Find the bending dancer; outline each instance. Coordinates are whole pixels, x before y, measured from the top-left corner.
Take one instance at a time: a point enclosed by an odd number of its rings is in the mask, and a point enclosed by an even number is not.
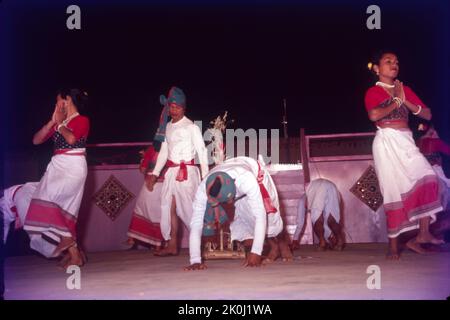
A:
[[[178,255],[178,223],[180,218],[185,225],[189,227],[192,215],[192,204],[195,192],[201,180],[199,171],[194,160],[197,154],[200,164],[202,178],[208,173],[208,161],[207,152],[200,129],[189,119],[185,116],[186,106],[186,99],[182,90],[176,87],[172,87],[169,92],[168,97],[160,96],[161,105],[168,106],[171,120],[167,125],[165,140],[162,144],[154,169],[147,185],[151,192],[165,164],[167,168],[161,190],[161,220],[160,225],[162,236],[167,241],[167,246],[154,254],[158,256]]]
[[[21,185],[16,185],[6,189],[3,192],[3,196],[0,200],[0,208],[4,215],[4,223],[3,227],[4,231],[4,237],[3,241],[6,242],[10,229],[10,225],[14,222],[15,229],[19,229],[23,227],[30,203],[33,195],[39,183],[37,182],[32,182]],[[52,257],[53,253],[56,249],[56,245],[43,239],[40,235],[34,234],[30,234],[30,247],[48,258]]]
[[[51,257],[57,257],[67,249],[71,256],[65,267],[72,265],[82,266],[83,260],[77,247],[76,238],[76,222],[83,194],[87,171],[87,165],[85,157],[85,150],[89,129],[89,118],[78,114],[87,102],[87,94],[77,89],[60,90],[57,95],[55,109],[51,119],[33,136],[33,144],[40,144],[52,137],[54,142],[54,153],[48,166],[34,193],[25,219],[24,228],[30,235],[36,235],[49,238],[56,242],[57,245]]]
[[[378,82],[366,91],[365,104],[369,119],[377,125],[377,131],[373,144],[373,154],[375,167],[384,201],[384,208],[387,218],[387,225],[390,249],[388,255],[389,259],[399,259],[398,236],[408,230],[419,229],[418,236],[406,242],[407,247],[416,252],[421,253],[425,252],[419,244],[425,243],[442,244],[441,240],[436,239],[429,231],[429,225],[436,220],[436,213],[442,211],[439,195],[439,180],[430,165],[415,144],[410,130],[408,126],[408,118],[410,113],[423,119],[430,120],[432,116],[430,110],[411,89],[397,79],[399,68],[397,56],[391,52],[384,52],[375,57],[371,69],[378,77]]]
[[[314,231],[319,238],[319,250],[324,251],[327,249],[332,249],[343,250],[345,243],[340,224],[340,194],[335,184],[327,179],[316,179],[309,184],[304,195],[300,198],[297,217],[297,227],[293,237],[292,247],[295,249],[299,247],[299,243],[304,230],[306,216],[306,212],[310,211]],[[328,243],[326,239],[330,239],[333,234],[336,241],[336,245]]]
[[[248,251],[244,265],[249,267],[260,266],[262,262],[261,256],[265,237],[269,238],[270,250],[267,261],[274,261],[281,254],[285,260],[292,260],[292,254],[283,234],[283,223],[280,214],[278,197],[275,185],[271,177],[260,163],[249,157],[236,157],[214,167],[198,188],[193,205],[194,211],[192,218],[189,246],[190,254],[190,265],[184,270],[201,270],[206,268],[201,257],[201,237],[215,237],[219,225],[226,229],[230,229],[231,239],[243,242]]]

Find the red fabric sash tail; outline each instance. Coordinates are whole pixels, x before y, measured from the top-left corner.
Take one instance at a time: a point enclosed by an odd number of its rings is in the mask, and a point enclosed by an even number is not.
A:
[[[195,166],[194,159],[191,160],[187,162],[183,161],[182,160],[180,164],[177,164],[173,162],[170,160],[167,161],[166,165],[168,168],[175,167],[179,167],[179,170],[176,179],[176,181],[184,181],[188,179],[188,174],[187,167],[188,165]]]
[[[264,206],[267,214],[274,213],[278,212],[277,211],[277,210],[274,206],[270,198],[270,196],[266,188],[263,183],[264,173],[264,172],[261,168],[259,161],[258,163],[258,173],[257,180],[263,200]]]

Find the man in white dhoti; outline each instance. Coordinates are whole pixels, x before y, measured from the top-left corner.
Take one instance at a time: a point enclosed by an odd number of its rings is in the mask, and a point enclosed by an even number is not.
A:
[[[201,180],[199,171],[194,160],[197,154],[201,169],[201,176],[205,177],[208,172],[208,161],[207,152],[200,129],[189,119],[185,117],[186,99],[182,90],[176,87],[172,87],[169,92],[168,97],[161,96],[161,103],[169,106],[169,112],[172,119],[167,125],[165,140],[162,144],[150,181],[147,185],[151,192],[165,164],[167,169],[161,191],[161,216],[160,225],[162,236],[167,242],[167,246],[154,254],[160,256],[178,255],[178,216],[189,229],[192,213],[192,204],[196,190]]]
[[[328,180],[320,178],[312,181],[307,187],[306,192],[299,201],[297,219],[297,227],[293,237],[293,248],[298,248],[301,235],[304,230],[303,228],[305,224],[306,212],[310,211],[314,231],[319,238],[319,250],[323,251],[329,248],[335,248],[341,251],[344,247],[344,239],[340,223],[340,194],[335,184]],[[333,234],[337,242],[335,247],[326,240],[330,240]]]
[[[207,178],[203,180],[197,190],[193,204],[193,211],[189,244],[190,256],[190,265],[184,270],[198,270],[205,269],[206,265],[202,263],[201,250],[201,238],[214,236],[219,226],[229,227],[231,235],[231,240],[243,241],[245,246],[251,246],[244,265],[252,267],[261,265],[261,258],[265,237],[271,238],[271,251],[268,259],[275,260],[279,254],[279,243],[275,238],[283,232],[283,223],[280,214],[278,197],[275,185],[271,177],[256,160],[245,157],[237,157],[228,160],[212,169]],[[288,249],[281,254],[286,258],[292,259],[292,255],[286,243],[284,247]]]

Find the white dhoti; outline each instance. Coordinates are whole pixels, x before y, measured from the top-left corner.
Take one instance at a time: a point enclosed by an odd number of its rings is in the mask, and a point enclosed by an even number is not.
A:
[[[235,216],[234,221],[230,224],[231,238],[232,240],[243,241],[249,239],[254,239],[255,233],[256,218],[252,215],[247,214],[252,211],[251,204],[244,198],[241,199],[235,202]],[[266,236],[270,238],[278,236],[281,232],[283,228],[283,222],[279,210],[275,213],[266,214],[267,219]]]
[[[230,224],[231,239],[241,241],[253,239],[253,244],[250,252],[261,255],[263,248],[265,237],[276,237],[283,229],[283,222],[280,213],[278,196],[275,184],[263,165],[259,166],[257,161],[253,159],[245,157],[237,157],[228,160],[212,169],[209,174],[210,175],[216,172],[223,172],[228,174],[234,181],[236,187],[234,220]],[[204,219],[208,198],[206,192],[206,184],[207,176],[198,187],[193,204],[194,211],[191,222],[191,229],[189,246],[190,252],[190,264],[201,263],[201,238],[204,225]],[[262,182],[270,197],[270,201],[277,211],[274,213],[267,213],[260,187],[258,183],[258,174],[261,168],[263,177]]]
[[[162,236],[166,240],[171,240],[171,211],[172,199],[175,198],[177,214],[189,230],[192,213],[192,205],[195,193],[201,180],[199,169],[194,165],[194,159],[198,156],[199,163],[201,168],[203,177],[208,173],[208,163],[207,150],[205,146],[200,128],[187,118],[185,117],[174,123],[173,120],[167,124],[165,141],[162,144],[153,172],[154,175],[159,176],[164,166],[167,167],[161,191],[161,220],[160,224]],[[179,179],[184,181],[177,181],[177,177],[180,173]]]
[[[311,219],[313,226],[319,218],[323,215],[324,225],[324,235],[327,240],[330,237],[332,232],[329,227],[328,222],[329,217],[332,216],[338,224],[340,221],[340,195],[335,184],[328,180],[324,179],[316,179],[309,184],[306,191],[307,207],[311,214]],[[303,228],[306,213],[305,204],[305,198],[304,196],[299,200],[297,219],[297,227],[294,235],[294,239],[298,239]]]
[[[160,225],[162,237],[166,240],[170,240],[171,224],[171,212],[172,198],[175,197],[176,207],[176,213],[189,230],[193,210],[192,205],[197,188],[201,180],[199,169],[195,166],[188,165],[187,170],[188,176],[186,181],[175,181],[180,167],[174,167],[168,168],[165,174],[161,190],[161,220]]]

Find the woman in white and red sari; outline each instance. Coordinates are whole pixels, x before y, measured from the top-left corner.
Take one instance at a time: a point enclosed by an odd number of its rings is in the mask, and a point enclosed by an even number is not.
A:
[[[444,242],[437,239],[429,232],[429,225],[436,220],[436,213],[442,211],[439,194],[439,185],[438,178],[428,162],[416,146],[410,129],[408,125],[408,118],[410,113],[421,118],[430,120],[432,116],[430,110],[411,89],[397,79],[399,68],[397,56],[391,52],[383,52],[376,56],[369,67],[378,77],[379,81],[366,91],[365,104],[369,119],[375,123],[378,129],[373,143],[373,154],[375,167],[384,201],[384,208],[387,219],[387,225],[390,248],[387,258],[399,260],[398,236],[403,233],[415,229],[419,229],[418,235],[406,243],[407,248],[422,254],[424,250],[420,245],[425,243],[440,244]]]
[[[156,251],[159,251],[164,241],[160,228],[161,216],[161,190],[166,168],[164,168],[162,173],[153,187],[152,192],[148,187],[151,182],[151,175],[156,164],[161,145],[165,140],[167,123],[170,119],[168,105],[165,105],[161,111],[158,128],[154,136],[152,144],[145,152],[139,168],[144,175],[144,183],[138,196],[130,224],[129,229],[127,233],[128,237],[127,244],[133,246],[137,244],[136,240],[150,245],[155,246]]]
[[[54,142],[54,153],[50,162],[32,197],[24,225],[24,229],[33,236],[38,235],[58,244],[51,257],[57,257],[67,250],[70,256],[66,263],[65,267],[72,265],[82,266],[83,260],[77,247],[76,238],[76,222],[83,194],[87,172],[86,153],[85,148],[90,126],[88,118],[79,114],[79,110],[84,107],[87,101],[87,93],[76,89],[60,90],[56,98],[55,110],[50,120],[33,136],[33,144],[38,145],[52,137]]]
[[[162,236],[160,227],[161,213],[161,195],[160,191],[164,175],[163,173],[154,186],[153,192],[149,191],[147,187],[147,183],[149,180],[156,162],[158,156],[158,152],[154,146],[155,144],[160,145],[158,141],[154,140],[153,144],[145,151],[143,159],[140,165],[140,170],[144,175],[144,183],[138,196],[135,207],[127,234],[128,238],[127,244],[132,245],[136,245],[136,240],[155,247],[156,251],[160,249],[164,240]]]

